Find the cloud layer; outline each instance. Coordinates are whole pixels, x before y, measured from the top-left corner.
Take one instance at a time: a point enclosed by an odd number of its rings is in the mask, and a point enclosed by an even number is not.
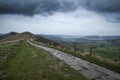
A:
[[[28,15],[41,14],[45,13],[43,14],[51,14],[57,11],[63,11],[61,12],[71,11],[76,9],[76,5],[73,3],[69,1],[65,1],[49,0],[8,0],[10,1],[6,0],[0,0],[0,13],[3,14],[17,14]]]
[[[120,0],[0,0],[0,32],[19,31],[17,32],[30,31],[34,33],[54,34],[64,34],[87,35],[120,35]]]
[[[20,14],[27,15],[42,14],[44,13],[51,14],[57,11],[67,12],[68,11],[73,11],[77,9],[78,7],[82,7],[88,9],[88,10],[92,10],[97,12],[106,13],[120,13],[120,0],[0,0],[0,13],[3,14]]]

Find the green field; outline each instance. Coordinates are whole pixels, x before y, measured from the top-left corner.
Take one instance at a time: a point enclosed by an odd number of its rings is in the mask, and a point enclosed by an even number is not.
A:
[[[100,45],[93,43],[95,44],[88,43],[84,43],[80,42],[82,43],[76,43],[77,52],[83,53],[87,53],[89,56],[91,44],[93,48],[92,49],[92,55],[95,56],[99,56],[105,59],[107,59],[115,61],[120,61],[120,47],[118,46],[106,46],[102,45],[98,44]],[[64,42],[64,45],[70,46],[74,48],[74,43],[70,42]]]
[[[108,59],[116,61],[120,61],[120,54],[119,47],[95,47],[97,48],[93,48],[93,54],[96,55],[100,56],[104,58],[108,58]]]
[[[76,71],[71,68],[63,62],[58,59],[57,58],[53,56],[49,53],[41,49],[34,47],[30,45],[26,42],[25,41],[21,41],[13,44],[1,44],[0,47],[0,80],[87,80],[86,78],[81,75]]]

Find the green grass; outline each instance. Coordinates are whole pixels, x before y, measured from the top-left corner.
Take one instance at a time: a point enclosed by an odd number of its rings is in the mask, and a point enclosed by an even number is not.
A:
[[[0,45],[0,80],[87,80],[86,78],[73,69],[71,68],[67,65],[55,57],[53,56],[49,53],[43,50],[30,45],[26,42],[24,41],[22,41],[13,45],[9,44]]]
[[[97,48],[93,48],[93,53],[94,55],[98,55],[104,58],[108,58],[108,59],[116,61],[120,61],[120,52],[118,47],[95,47]]]

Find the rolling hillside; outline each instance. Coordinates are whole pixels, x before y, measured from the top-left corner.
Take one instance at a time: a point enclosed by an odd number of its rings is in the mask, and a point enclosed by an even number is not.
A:
[[[0,44],[0,80],[87,80],[86,78],[77,72],[69,66],[65,64],[65,63],[61,61],[57,58],[51,55],[50,53],[36,47],[32,46],[25,41],[26,40],[22,40],[18,42],[16,42],[13,44],[9,43],[5,44]],[[5,40],[7,40],[6,38]],[[15,40],[15,37],[14,38]]]
[[[2,34],[0,36],[0,40],[8,37],[13,35],[17,35],[19,33],[15,32],[8,32],[10,33]]]
[[[39,37],[29,32],[22,32],[24,33],[20,33],[15,35],[9,35],[6,37],[0,40],[2,42],[15,41],[23,40],[28,39],[33,39],[37,41],[39,41],[44,43],[47,42],[45,43],[50,42],[54,42],[52,41],[47,39],[39,36]],[[5,33],[5,35],[6,35],[6,34]]]
[[[62,46],[61,45],[57,43],[42,37],[38,36],[35,35],[29,32],[24,32],[14,35],[10,35],[7,37],[0,40],[0,80],[34,80],[74,80],[87,80],[85,77],[77,72],[69,66],[67,65],[63,62],[58,59],[50,54],[50,53],[43,50],[30,45],[30,44],[25,41],[27,40],[34,41],[34,43],[39,42],[37,43],[44,44],[50,44],[58,46]]]
[[[116,62],[108,60],[109,59],[105,59],[95,55],[89,56],[89,52],[88,53],[87,55],[82,54],[82,52],[78,52],[74,50],[76,49],[73,47],[69,47],[68,45],[64,45],[67,43],[64,43],[64,44],[53,41],[48,39],[41,36],[35,35],[29,32],[22,32],[24,33],[20,33],[15,35],[9,36],[1,40],[0,39],[0,44],[4,44],[8,43],[8,44],[12,42],[15,43],[13,42],[17,43],[21,41],[25,41],[28,40],[34,43],[49,47],[56,49],[69,54],[73,54],[72,55],[88,61],[99,65],[107,68],[117,72],[120,72],[119,67],[119,66],[120,65],[118,61],[116,64]],[[89,49],[87,50],[89,51]],[[108,56],[107,54],[106,56]]]
[[[22,40],[29,40],[36,43],[41,44],[47,45],[51,46],[64,48],[65,49],[72,50],[74,49],[68,46],[65,46],[57,42],[51,40],[43,37],[41,36],[35,35],[29,32],[22,32],[24,33],[20,33],[15,35],[10,35],[7,37],[0,40],[0,43],[4,43],[15,42]]]

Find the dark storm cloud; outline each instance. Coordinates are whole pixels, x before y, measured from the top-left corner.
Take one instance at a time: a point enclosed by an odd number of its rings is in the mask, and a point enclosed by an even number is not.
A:
[[[77,7],[82,7],[92,11],[103,13],[112,13],[117,14],[115,13],[119,14],[120,12],[120,0],[0,0],[0,13],[3,14],[17,14],[28,15],[41,14],[48,13],[46,14],[51,14],[57,11],[65,12],[70,11],[76,10]]]
[[[87,8],[87,9],[96,11],[101,12],[108,12],[108,13],[112,12],[116,13],[120,12],[120,0],[82,0],[82,4],[80,5],[82,5]]]
[[[77,7],[71,2],[66,1],[68,2],[65,1],[63,2],[62,3],[56,0],[8,0],[10,1],[6,0],[0,0],[0,13],[3,14],[16,14],[31,15],[37,14],[48,13],[48,14],[58,11],[70,11],[75,9]]]
[[[80,0],[80,5],[85,8],[89,10],[93,11],[104,16],[108,21],[117,22],[119,22],[120,20],[120,0]]]

